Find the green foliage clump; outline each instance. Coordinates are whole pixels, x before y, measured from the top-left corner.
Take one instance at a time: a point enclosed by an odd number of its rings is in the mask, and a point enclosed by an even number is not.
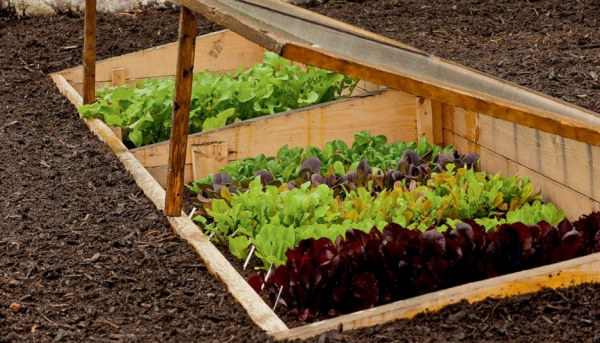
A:
[[[340,74],[309,66],[303,72],[300,67],[292,65],[290,61],[270,52],[266,52],[262,63],[244,71],[240,68],[234,74],[221,74],[206,72],[194,74],[192,92],[190,114],[190,134],[221,127],[239,121],[290,110],[334,100],[342,97],[342,92],[347,91],[350,95],[359,81]],[[92,104],[81,106],[78,110],[84,118],[101,118],[107,125],[120,127],[123,131],[124,137],[137,147],[166,140],[170,137],[174,87],[174,78],[142,80],[135,88],[128,85],[117,87],[107,87],[97,90],[99,100]]]

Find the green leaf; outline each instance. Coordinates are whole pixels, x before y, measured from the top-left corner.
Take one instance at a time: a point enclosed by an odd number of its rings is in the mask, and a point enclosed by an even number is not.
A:
[[[334,171],[337,175],[341,176],[345,175],[346,171],[343,163],[339,161],[335,161],[333,165]]]
[[[140,147],[142,145],[143,141],[143,134],[137,129],[129,133],[128,138],[128,139],[134,143],[136,147]]]
[[[106,125],[111,126],[115,126],[120,127],[122,126],[124,122],[124,118],[122,116],[113,114],[109,114],[111,115],[105,115],[104,118]]]
[[[319,96],[316,92],[312,91],[310,91],[307,96],[306,99],[301,99],[303,98],[298,99],[298,103],[305,104],[309,105],[314,103],[318,100]]]
[[[202,130],[204,131],[208,130],[225,126],[227,119],[232,116],[235,112],[235,108],[230,108],[226,110],[222,112],[221,112],[214,117],[206,119],[203,125]]]
[[[232,254],[240,259],[246,259],[248,254],[248,247],[250,244],[250,240],[245,236],[239,236],[234,238],[229,237],[229,249]]]

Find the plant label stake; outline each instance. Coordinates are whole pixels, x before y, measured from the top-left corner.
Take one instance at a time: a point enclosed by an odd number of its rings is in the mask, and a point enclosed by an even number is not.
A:
[[[243,270],[245,270],[248,264],[251,257],[255,250],[255,246],[253,245],[243,266]]]
[[[92,104],[95,100],[95,81],[96,59],[96,23],[97,19],[96,6],[96,0],[85,0],[84,36],[83,65],[83,104]]]
[[[189,216],[189,217],[191,220],[194,214],[195,214],[196,208],[195,206],[190,213]]]
[[[189,132],[189,121],[190,103],[192,86],[195,49],[195,42],[197,27],[196,19],[193,13],[187,8],[182,5],[180,15],[177,66],[175,80],[175,91],[173,107],[171,135],[167,181],[167,187],[165,209],[164,211],[166,216],[180,216],[182,208],[185,162],[186,158],[187,136]]]

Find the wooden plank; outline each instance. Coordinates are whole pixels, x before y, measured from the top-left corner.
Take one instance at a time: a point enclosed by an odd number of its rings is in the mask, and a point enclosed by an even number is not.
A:
[[[83,67],[82,73],[83,81],[83,100],[84,104],[92,104],[95,100],[95,90],[94,86],[95,82],[96,64],[96,21],[97,17],[96,8],[96,0],[85,0],[84,33]]]
[[[517,174],[521,177],[529,177],[532,183],[536,187],[536,191],[540,191],[543,196],[542,200],[546,202],[551,202],[559,208],[563,209],[567,218],[573,220],[584,214],[588,214],[594,211],[594,201],[588,197],[546,177],[518,163],[508,160],[508,175],[513,175]]]
[[[269,333],[286,331],[287,327],[281,320],[239,274],[227,260],[197,228],[193,222],[183,212],[181,217],[169,217],[169,221],[174,231],[192,245],[209,271],[226,284],[230,293],[244,308],[252,320],[263,330]],[[90,129],[94,133],[111,148],[144,193],[154,204],[158,210],[163,210],[166,196],[165,192],[152,176],[123,144],[101,120],[95,119],[91,120],[84,120]],[[60,74],[51,74],[61,93],[66,95],[77,107],[84,101]]]
[[[207,70],[214,72],[234,72],[238,67],[249,68],[254,64],[262,62],[265,49],[228,30],[225,30],[201,36],[196,38],[196,50],[194,63],[196,72]],[[125,80],[132,80],[152,77],[157,78],[175,75],[176,65],[177,43],[169,44],[133,53],[100,61],[96,64],[96,78],[97,86],[112,82],[112,68],[125,68]],[[81,67],[75,67],[61,72],[68,81],[74,84],[82,84]]]
[[[110,126],[111,131],[113,131],[113,132],[118,139],[122,140],[123,136],[122,129],[119,127],[114,126]]]
[[[594,254],[572,260],[468,284],[381,306],[374,308],[292,329],[272,335],[277,339],[282,340],[305,339],[330,330],[336,330],[341,325],[345,331],[382,324],[400,319],[409,319],[420,313],[436,311],[446,306],[465,300],[471,303],[483,300],[489,297],[505,297],[536,292],[544,288],[549,288],[553,289],[590,282],[600,282],[600,254]]]
[[[192,161],[193,179],[196,180],[201,178],[209,174],[216,174],[220,168],[226,166],[228,162],[228,154],[227,143],[217,143],[213,144],[192,146]]]
[[[115,87],[119,87],[125,85],[126,81],[125,76],[125,69],[123,68],[115,68],[111,69],[111,85]]]
[[[479,114],[475,112],[466,110],[445,104],[443,106],[443,128],[451,131],[475,143],[479,143]]]
[[[243,1],[231,0],[176,0],[180,3],[216,22],[229,28],[268,49],[296,61],[334,71],[419,96],[509,121],[587,143],[600,146],[600,118],[595,117],[594,113],[547,96],[439,58],[384,42],[378,39],[360,34],[355,29],[335,27],[333,19],[328,22],[323,19],[292,12],[286,13],[276,10],[280,0]]]
[[[434,142],[433,127],[433,117],[431,100],[420,97],[416,97],[416,112],[417,130],[418,140],[424,137],[430,142]]]
[[[455,148],[460,154],[464,155],[473,152],[480,154],[480,146],[472,141],[468,140],[461,136],[454,134],[453,139],[453,144]]]
[[[442,103],[435,101],[431,100],[431,104],[433,117],[433,143],[438,145],[443,146],[444,141],[443,132],[443,114]]]
[[[257,155],[263,153],[268,156],[274,156],[279,148],[284,145],[305,147],[310,145],[322,147],[328,141],[339,139],[351,144],[355,134],[368,128],[373,135],[387,135],[389,142],[416,140],[415,100],[413,96],[401,92],[386,90],[374,93],[305,108],[237,123],[226,127],[191,135],[188,141],[189,145],[213,143],[227,143],[229,151],[229,161]],[[164,166],[168,149],[168,142],[163,142],[131,150],[145,167]],[[186,161],[191,164],[191,152]]]
[[[126,84],[125,76],[125,72],[124,68],[113,68],[111,71],[111,75],[112,79],[111,84],[114,87],[118,87],[122,86]],[[118,138],[122,140],[123,136],[122,128],[114,126],[110,126],[110,127],[113,132]]]
[[[175,78],[175,91],[173,103],[173,110],[171,123],[171,136],[169,150],[166,203],[164,213],[168,216],[179,216],[181,213],[183,200],[184,172],[186,158],[187,142],[189,130],[189,116],[190,110],[194,63],[195,41],[197,26],[197,22],[194,14],[183,5],[180,10],[177,68]]]
[[[75,107],[79,107],[83,105],[83,101],[82,94],[76,91],[71,85],[61,74],[56,73],[50,75],[59,90]]]
[[[495,174],[499,173],[504,176],[508,176],[508,166],[509,160],[502,156],[497,154],[490,150],[480,146],[479,145],[480,163],[481,170],[491,174]]]
[[[486,116],[481,116],[480,127],[481,135],[480,144],[508,158],[540,173],[555,181],[565,185],[593,199],[600,200],[600,161],[600,148],[552,134]]]
[[[166,165],[155,167],[147,167],[148,172],[152,175],[158,184],[164,189],[166,189],[167,183],[168,166]],[[186,164],[184,168],[184,176],[185,174],[184,183],[188,184],[194,181],[193,174],[193,168],[192,164]]]
[[[442,105],[441,103],[420,97],[416,97],[416,108],[417,130],[419,139],[425,136],[429,142],[440,145],[443,145],[443,126],[442,119],[443,121]]]
[[[445,146],[454,145],[454,134],[452,131],[445,129],[443,129],[443,145]]]

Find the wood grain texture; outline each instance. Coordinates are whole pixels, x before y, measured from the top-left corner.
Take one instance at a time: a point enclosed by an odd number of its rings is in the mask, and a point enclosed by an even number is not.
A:
[[[305,108],[237,123],[225,127],[188,136],[188,146],[213,143],[226,143],[229,151],[228,161],[257,156],[260,152],[273,157],[279,148],[284,145],[305,147],[310,145],[322,147],[328,141],[339,139],[351,144],[355,133],[368,129],[374,135],[385,134],[389,142],[416,140],[415,97],[405,93],[389,90],[384,90],[374,93]],[[168,142],[163,142],[132,150],[132,152],[146,168],[164,166],[168,149]],[[192,157],[190,152],[185,163],[191,165]],[[186,182],[192,182],[192,175],[186,176]]]
[[[470,111],[450,106],[444,106],[444,128],[481,146],[538,173],[579,193],[594,200],[600,200],[600,186],[596,183],[600,178],[600,148],[560,136]]]
[[[600,282],[600,254],[594,254],[568,261],[464,285],[389,304],[343,316],[288,330],[289,331],[272,334],[278,340],[291,339],[304,339],[315,336],[327,331],[337,329],[341,324],[344,331],[381,324],[400,319],[409,319],[420,313],[427,311],[436,311],[446,306],[464,300],[471,302],[479,301],[489,297],[505,297],[536,292],[546,287],[554,289],[589,282]]]
[[[429,99],[470,110],[477,113],[485,113],[490,116],[559,135],[600,147],[600,124],[592,112],[578,109],[577,116],[572,117],[516,103],[503,99],[497,99],[494,95],[477,92],[466,92],[432,80],[428,83],[424,83],[415,77],[400,75],[387,71],[382,67],[368,67],[337,56],[330,55],[302,45],[286,44],[281,55],[287,58],[292,58],[301,62],[341,73]],[[542,102],[555,101],[563,106],[566,104],[526,89],[518,89],[522,92],[535,94],[536,99],[544,98]],[[468,69],[445,61],[443,63],[451,65],[453,70]],[[497,79],[498,85],[509,86]]]
[[[92,104],[95,100],[95,90],[96,56],[96,23],[97,19],[96,6],[96,0],[85,0],[84,33],[83,65],[82,73],[83,79],[83,100],[84,104]]]
[[[532,130],[528,128],[517,128],[505,131],[501,130],[491,131],[483,128],[483,123],[487,122],[490,118],[484,115],[460,110],[449,112],[457,115],[453,119],[453,127],[462,134],[477,139],[481,142],[485,142],[495,135],[497,140],[505,143],[489,148],[466,138],[457,133],[453,134],[452,140],[455,147],[462,155],[471,152],[476,152],[480,154],[481,160],[481,170],[495,174],[499,172],[504,176],[517,175],[521,177],[528,177],[543,197],[543,201],[551,202],[565,211],[566,218],[574,220],[580,216],[591,212],[597,209],[595,199],[572,188],[568,185],[557,181],[542,172],[549,170],[542,168],[533,169],[527,166],[536,165],[536,160],[541,158],[543,162],[552,164],[552,160],[561,154],[544,153],[540,152],[547,148],[552,149],[552,144],[544,148],[538,147],[536,154],[529,153],[527,158],[516,158],[515,156],[522,155],[528,151],[527,147],[531,143],[520,143],[520,139],[527,139],[527,135],[519,135],[519,129]],[[481,126],[477,130],[470,123],[475,123],[474,118],[478,118],[478,122]],[[550,175],[558,173],[563,169],[556,165],[557,171],[550,171]],[[450,136],[452,131],[444,129]],[[507,123],[511,128],[516,124]],[[446,120],[447,128],[450,121]],[[580,142],[573,142],[579,144],[585,144]]]
[[[123,68],[115,68],[111,69],[111,86],[115,87],[119,87],[122,86],[126,84],[125,73],[125,69]]]
[[[209,271],[226,284],[230,293],[244,308],[250,317],[260,328],[268,333],[287,331],[287,327],[260,297],[239,274],[227,260],[198,229],[195,225],[183,212],[180,217],[169,217],[170,224],[175,232],[193,246]],[[98,119],[84,120],[89,129],[111,148],[143,192],[161,212],[164,208],[166,195],[164,189],[158,184],[153,176],[148,172],[125,146],[113,133],[105,123]],[[52,77],[61,92],[67,96],[69,100],[77,106],[81,105],[83,101],[81,97],[60,74],[53,74]]]
[[[57,87],[60,93],[64,95],[70,102],[74,104],[75,107],[79,107],[83,105],[83,99],[81,94],[77,92],[65,78],[59,73],[55,73],[50,75]]]
[[[180,10],[179,35],[177,65],[175,80],[175,88],[171,126],[171,136],[169,150],[166,200],[164,213],[168,216],[180,216],[182,208],[185,165],[186,159],[187,141],[189,130],[189,117],[192,87],[197,23],[195,15],[183,5]]]
[[[424,137],[430,142],[434,142],[433,127],[433,117],[431,100],[420,97],[416,97],[416,110],[417,130],[417,134],[419,140]]]
[[[227,143],[214,143],[216,144],[198,145],[191,146],[192,152],[192,171],[194,180],[200,179],[208,174],[216,174],[220,168],[226,166],[228,162],[228,154]]]
[[[540,173],[545,176],[593,199],[600,200],[600,155],[600,147],[593,146],[557,135],[525,127],[501,120],[482,116],[480,123],[480,129],[481,133],[480,144],[508,158]]]
[[[431,100],[431,104],[433,117],[433,143],[443,147],[444,146],[443,127],[443,104],[437,101]]]
[[[536,192],[540,192],[543,196],[542,200],[545,202],[550,202],[559,208],[563,209],[567,218],[574,221],[582,215],[591,213],[595,210],[594,205],[594,200],[562,184],[552,180],[539,173],[511,160],[508,160],[508,175],[519,175],[519,177],[528,177],[535,187]]]
[[[220,73],[229,72],[234,72],[238,67],[249,68],[255,63],[262,62],[265,49],[235,33],[228,30],[216,32],[196,37],[196,49],[194,61],[195,69],[198,73],[207,70]],[[177,43],[171,43],[165,45],[100,61],[96,65],[96,88],[112,81],[112,68],[123,68],[127,82],[134,85],[136,79],[151,78],[161,78],[175,75],[176,69]],[[82,67],[75,67],[61,72],[66,79],[73,84],[76,89],[81,88],[82,78]]]

